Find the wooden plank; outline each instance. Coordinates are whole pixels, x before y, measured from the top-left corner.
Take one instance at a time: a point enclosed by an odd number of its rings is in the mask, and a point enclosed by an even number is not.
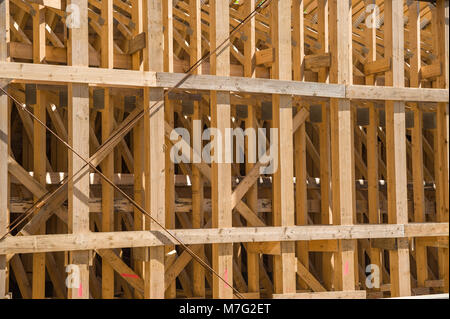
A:
[[[202,35],[201,12],[201,0],[189,0],[189,11],[191,19],[190,26],[193,31],[190,37],[190,65],[194,65],[202,56]],[[204,223],[204,181],[201,172],[196,165],[193,165],[192,170],[192,228],[202,228]],[[205,285],[205,268],[197,262],[195,260],[192,264],[192,292],[194,296],[204,298],[206,294]],[[194,101],[194,113],[192,117],[193,121],[197,121],[198,125],[202,126],[202,111],[200,101]],[[193,144],[193,154],[201,154],[201,146],[198,142]],[[198,74],[202,74],[202,64],[193,73]],[[204,247],[199,247],[199,255],[204,257]],[[193,137],[194,141],[199,137]]]
[[[32,297],[32,288],[30,282],[29,284],[28,276],[24,268],[24,266],[21,259],[18,255],[14,255],[10,262],[11,268],[13,270],[16,281],[19,287],[20,292],[23,299],[31,299]]]
[[[273,224],[276,226],[289,226],[294,225],[295,218],[294,213],[293,163],[292,114],[292,100],[290,96],[284,95],[272,95],[272,112],[273,116],[272,125],[278,132],[278,166],[273,175]],[[285,80],[292,80],[291,25],[291,2],[288,0],[281,0],[277,2],[270,3],[272,15],[271,36],[275,52],[275,61],[272,67],[272,77],[276,79]],[[274,289],[276,293],[291,293],[296,291],[295,264],[295,247],[294,243],[283,242],[281,245],[281,252],[280,256],[274,256]]]
[[[319,175],[321,183],[320,188],[320,198],[321,202],[320,213],[320,223],[325,225],[332,223],[331,210],[331,185],[330,181],[331,177],[330,152],[330,110],[328,104],[324,102],[320,104],[321,109],[322,121],[318,124],[319,128],[319,152],[320,156],[319,161]],[[329,50],[329,32],[328,28],[329,22],[328,12],[329,6],[327,1],[320,0],[318,3],[318,39],[317,43],[320,48],[319,53],[327,58],[328,63],[318,70],[318,81],[328,83],[329,81],[329,67],[331,63],[331,56]],[[333,255],[325,252],[322,256],[322,261],[321,272],[325,287],[328,289],[332,289],[333,261],[332,262]],[[305,58],[305,69],[307,62],[307,55]]]
[[[439,288],[444,287],[444,280],[427,280],[425,283],[425,287],[432,288]]]
[[[101,27],[101,57],[100,66],[103,68],[113,68],[113,43],[113,0],[103,0],[101,4],[101,17],[104,22]],[[102,179],[102,231],[114,231],[114,188]],[[104,88],[104,107],[101,111],[101,133],[102,143],[107,140],[113,130],[114,116],[114,109],[113,102],[110,97],[110,88]],[[102,299],[114,299],[114,271],[109,263],[105,262],[102,265]],[[106,156],[101,165],[102,173],[109,179],[114,179],[114,150]]]
[[[424,164],[423,159],[423,124],[422,120],[423,114],[421,109],[416,104],[413,110],[414,114],[414,126],[411,132],[412,169],[413,180],[414,212],[414,222],[425,222],[425,197],[423,184],[424,178],[423,168]],[[413,55],[410,59],[410,87],[420,87],[421,54],[420,9],[419,2],[412,2],[409,6],[408,11],[409,35],[410,49]],[[418,244],[416,252],[417,284],[420,287],[424,287],[428,274],[426,248]]]
[[[44,63],[46,53],[45,48],[45,14],[46,10],[42,5],[34,4],[32,6],[35,12],[32,19],[33,29],[33,63]]]
[[[256,65],[272,64],[270,63],[274,62],[274,49],[272,48],[268,48],[270,49],[265,49],[256,51],[255,54],[255,60]]]
[[[144,291],[144,284],[143,280],[116,255],[113,250],[102,250],[100,249],[96,251],[102,258],[105,261],[125,280],[134,288],[138,290],[141,295]]]
[[[428,238],[415,238],[416,242],[416,244],[421,245],[428,247],[433,247],[448,248],[449,244],[448,242],[449,240],[448,238],[436,237],[435,238],[431,237],[426,237]]]
[[[368,62],[364,65],[364,73],[366,76],[378,73],[382,73],[387,71],[390,70],[391,66],[391,59],[389,58],[382,58],[384,59],[380,59]]]
[[[69,143],[77,153],[85,158],[89,158],[89,89],[87,84],[70,84],[68,87],[69,107],[68,116],[68,127]],[[88,204],[89,194],[89,174],[84,174],[74,181],[73,179],[68,183],[69,221],[68,227],[69,233],[78,234],[83,234],[89,232],[89,208]],[[75,28],[69,29],[70,37],[68,59],[71,65],[79,67],[88,65],[88,33],[87,0],[74,0],[70,3],[77,5],[80,9],[80,28]],[[68,297],[72,299],[89,299],[89,251],[78,251],[71,253],[70,263],[76,265],[79,269],[80,277],[79,288],[68,288]],[[84,164],[82,160],[70,151],[68,164],[69,174],[73,174],[79,170]]]
[[[346,98],[352,99],[371,100],[386,100],[397,101],[426,102],[424,101],[433,102],[444,102],[444,95],[448,95],[448,91],[440,89],[418,88],[405,88],[399,87],[377,86],[349,85],[346,88]]]
[[[371,100],[413,101],[432,102],[448,102],[448,89],[406,88],[397,88],[381,86],[350,85],[317,83],[313,82],[285,81],[259,78],[255,79],[244,78],[235,76],[228,77],[205,75],[193,75],[181,85],[180,89],[219,90],[253,93],[278,94],[289,94],[300,96],[326,97]],[[97,68],[83,68],[70,66],[46,65],[13,62],[9,63],[0,62],[0,78],[12,79],[16,82],[55,83],[87,83],[112,86],[131,87],[153,86],[160,87],[171,87],[180,81],[184,75],[175,73],[167,73],[141,72],[129,70],[104,70]]]
[[[144,171],[144,152],[141,151],[144,147],[144,129],[143,120],[139,120],[132,131],[133,141],[134,176],[135,176],[133,191],[134,191],[134,200],[143,207],[145,198],[143,181]],[[134,36],[144,31],[143,30],[143,0],[132,0],[131,15],[132,22],[134,23],[135,27],[132,31]],[[141,247],[133,250],[132,254],[134,262],[133,267],[134,271],[142,278],[144,278],[144,265],[143,263],[145,251]],[[144,215],[136,208],[133,209],[133,216],[134,230],[144,230]],[[133,70],[143,70],[143,51],[138,51],[132,54],[132,66]],[[136,109],[141,109],[143,104],[141,98],[136,98]],[[142,298],[143,294],[135,290],[134,298]]]
[[[174,263],[172,263],[165,273],[165,287],[169,287],[172,282],[174,281],[187,265],[193,257],[186,251],[184,251],[176,260]],[[198,255],[199,254],[202,247],[203,246],[193,246],[195,247],[191,247],[192,252]]]
[[[212,227],[218,228],[225,227],[232,227],[232,211],[229,199],[231,195],[231,165],[225,162],[226,155],[230,150],[225,149],[225,132],[226,128],[230,128],[231,123],[230,110],[230,97],[228,92],[222,92],[210,91],[211,118],[211,127],[215,128],[221,134],[221,138],[214,138],[214,150],[222,149],[222,159],[217,155],[219,163],[213,162],[211,166],[212,173],[212,177],[211,181],[212,185],[211,193],[212,203]],[[233,247],[230,243],[221,245],[213,245],[212,250],[212,263],[213,269],[229,284],[227,285],[216,276],[213,276],[213,298],[232,298],[233,294],[231,287],[233,284]],[[213,0],[210,4],[210,48],[213,50],[229,37],[229,5],[226,1]],[[219,51],[222,53],[211,56],[211,74],[222,76],[230,76],[230,53],[229,46]]]
[[[181,229],[173,230],[172,233],[188,245],[216,243],[250,242],[320,240],[343,239],[381,238],[429,237],[446,236],[449,231],[449,224],[445,223],[422,223],[369,225],[343,225],[307,226],[224,228],[200,229]],[[41,235],[7,237],[0,244],[0,254],[63,251],[134,247],[145,247],[176,244],[178,243],[169,237],[161,235],[161,231],[154,230],[152,231],[137,231],[109,233],[105,232],[80,234]]]
[[[336,97],[343,98],[345,95],[345,86],[334,84],[327,84],[311,82],[306,82],[269,79],[251,78],[240,78],[232,76],[231,77],[204,75],[197,75],[189,78],[180,86],[180,89],[195,89],[214,90],[231,91],[247,93],[282,94],[302,95],[307,96],[317,96]],[[182,77],[182,75],[177,74],[157,73],[157,80],[159,86],[170,87],[176,84]],[[433,91],[429,94],[436,92],[437,91]],[[0,72],[1,77],[3,72]],[[441,98],[444,99],[443,95]]]
[[[8,97],[4,94],[0,94],[0,133],[4,136],[0,140],[0,233],[3,234],[8,230],[9,220],[9,189],[8,168],[9,146],[9,124],[10,120],[9,111],[9,104]],[[9,53],[10,31],[10,14],[9,1],[2,1],[0,4],[0,33],[4,37],[2,41],[0,41],[0,62],[7,62],[10,60]],[[5,255],[0,254],[0,299],[6,298],[9,291],[8,284],[9,280],[8,271],[8,266]]]
[[[175,192],[174,173],[175,167],[169,151],[165,152],[165,153],[165,185],[166,189],[165,194],[165,219],[166,227],[170,229],[175,229]],[[172,5],[168,2],[163,2],[163,8],[162,12],[163,16],[164,42],[164,72],[173,72],[173,62],[174,58],[173,53],[173,20]],[[169,100],[168,96],[166,95],[164,109],[166,122],[173,126],[174,122],[174,101]],[[175,279],[170,282],[165,284],[165,298],[176,298],[176,282]],[[174,250],[176,246],[166,246],[165,251],[166,255]],[[171,143],[166,139],[165,145],[167,150],[170,150]],[[170,264],[170,257],[166,259],[166,271]]]
[[[354,143],[351,106],[349,100],[341,100],[331,99],[330,104],[331,121],[332,169],[333,204],[333,224],[351,225],[356,222],[356,203],[354,183],[355,174],[354,157]],[[352,69],[352,38],[351,27],[352,7],[347,1],[339,1],[333,0],[330,4],[330,22],[332,20],[330,45],[332,57],[332,64],[330,72],[330,82],[352,84],[353,76]],[[356,272],[355,262],[357,251],[355,250],[356,242],[350,240],[340,241],[339,253],[335,254],[335,290],[355,290]]]
[[[435,141],[435,155],[434,164],[436,187],[436,202],[437,220],[441,222],[448,222],[449,220],[449,156],[448,144],[449,138],[449,103],[438,103],[437,107]],[[448,1],[438,0],[433,11],[433,41],[433,48],[436,53],[437,59],[445,71],[436,80],[434,86],[438,88],[449,88],[449,61],[449,49],[448,38],[443,40],[439,35],[449,35],[449,5]],[[441,247],[438,251],[439,277],[444,280],[443,292],[449,292],[449,250]]]
[[[433,229],[433,225],[432,227],[430,222],[430,226],[426,226],[425,223],[407,223],[409,224],[404,224],[406,237],[421,237],[420,233],[424,230],[424,227],[430,227],[429,230]],[[437,232],[436,236],[443,236],[440,231],[436,229]],[[442,222],[438,224],[444,225],[445,223],[446,222]]]
[[[306,182],[307,178],[306,163],[306,131],[304,122],[309,114],[306,108],[302,108],[295,116],[293,121],[294,141],[294,170],[296,183],[295,188],[295,199],[296,225],[308,225],[307,191],[307,187]],[[292,11],[293,27],[292,36],[295,43],[293,50],[293,80],[298,81],[305,81],[304,70],[304,60],[305,56],[304,49],[304,0],[293,2]],[[309,269],[309,259],[308,246],[306,242],[296,242],[296,252],[299,264],[300,263]],[[304,279],[300,279],[299,286],[306,289],[308,286]],[[300,119],[301,115],[303,120],[297,123],[296,119]],[[297,266],[297,274],[299,273]]]
[[[45,261],[45,265],[47,269],[47,271],[52,282],[55,292],[56,297],[61,299],[66,298],[66,290],[65,292],[66,287],[61,269],[58,269],[55,258],[54,253],[51,253],[46,255]]]
[[[389,250],[396,250],[398,247],[397,240],[394,238],[380,238],[376,239],[371,239],[370,242],[371,247],[380,249]]]
[[[318,252],[334,252],[338,251],[338,242],[334,240],[330,241],[310,241],[308,244],[309,251]]]
[[[381,223],[381,213],[379,201],[379,171],[378,134],[378,125],[379,127],[378,113],[374,103],[369,103],[369,124],[366,130],[367,166],[368,192],[368,213],[369,223],[373,224],[377,224]],[[369,64],[377,60],[377,47],[376,28],[366,28],[365,36],[366,46],[368,48],[367,61]],[[377,265],[381,270],[383,264],[382,257],[383,259],[382,251],[376,248],[370,248],[369,254],[370,256],[370,263]],[[375,85],[375,74],[366,75],[365,82],[366,85]],[[376,0],[371,0],[365,3],[367,5],[376,5]],[[382,272],[380,272],[380,283],[382,280]]]
[[[152,86],[156,84],[156,74],[153,72],[142,72],[127,70],[112,70],[96,68],[89,68],[85,66],[76,65],[70,66],[44,65],[25,63],[24,64],[11,62],[6,64],[0,62],[1,68],[5,68],[0,74],[0,78],[13,78],[17,80],[34,81],[44,83],[76,83],[81,84],[86,83],[111,86],[125,86],[129,87]],[[17,70],[21,65],[26,68],[21,71]]]
[[[281,246],[279,242],[267,242],[263,243],[249,243],[247,246],[247,251],[250,252],[259,254],[276,255],[281,255]]]
[[[147,114],[144,118],[144,132],[145,140],[150,141],[145,144],[145,200],[146,210],[151,213],[156,220],[164,226],[165,224],[165,178],[164,174],[165,164],[165,160],[164,147],[165,143],[164,134],[164,107],[156,111],[152,111],[151,115]],[[164,247],[150,248],[149,263],[145,271],[152,270],[145,276],[145,298],[164,298],[164,281],[162,280],[164,272]],[[163,91],[159,89],[144,89],[144,108],[147,108],[156,103],[163,101]],[[150,229],[159,229],[159,227],[150,219]],[[158,187],[152,187],[152,185],[158,185]]]
[[[129,54],[134,54],[139,51],[144,49],[146,46],[146,39],[145,34],[143,31],[132,38],[129,42],[129,46],[127,52]]]
[[[256,17],[248,21],[244,27],[244,34],[246,38],[244,45],[244,76],[252,78],[256,78]],[[260,268],[260,258],[259,254],[253,253],[247,250],[247,265],[248,289],[249,293],[259,293],[260,289]],[[245,146],[246,162],[245,167],[246,177],[250,175],[257,164],[256,165],[249,159],[256,158],[256,145],[252,145],[251,141],[247,138]],[[251,210],[258,214],[258,186],[253,184],[246,192],[246,202]],[[249,104],[247,107],[247,117],[245,120],[245,128],[251,128],[256,130],[257,124],[256,105]],[[255,10],[255,2],[251,1],[244,2],[244,11],[247,16]],[[235,194],[236,188],[233,192],[232,196]]]
[[[408,223],[407,198],[406,153],[405,110],[405,106],[403,102],[386,101],[386,143],[388,198],[388,219],[389,223]],[[392,58],[392,66],[390,71],[386,72],[385,77],[385,82],[387,86],[399,87],[404,87],[404,44],[403,29],[404,25],[403,14],[403,1],[399,0],[392,0],[394,1],[385,3],[385,36],[384,41],[386,58]],[[409,252],[408,241],[406,238],[398,241],[398,249],[390,251],[391,296],[395,297],[411,295]]]
[[[34,150],[33,155],[34,176],[38,183],[40,183],[45,189],[46,157],[46,129],[36,120],[34,120],[34,126],[33,140]],[[45,254],[35,254],[33,257],[33,270],[32,293],[33,299],[41,299],[45,298]],[[45,92],[37,91],[37,103],[34,107],[34,114],[36,118],[45,123],[46,121],[46,104],[47,102]],[[37,233],[46,234],[46,227],[44,222]],[[39,197],[35,197],[35,201],[39,200]]]
[[[165,154],[164,115],[165,111],[164,106],[164,89],[144,88],[144,110],[156,104],[163,106],[152,110],[144,115],[144,138],[147,142],[145,144],[145,208],[161,225],[165,226],[165,193],[166,189],[164,172],[165,168]],[[146,50],[147,54],[144,65],[147,70],[154,71],[164,71],[164,57],[163,53],[164,45],[163,14],[162,2],[155,0],[149,0],[147,4],[145,15],[147,18],[147,42],[152,44]],[[164,247],[152,247],[149,251],[149,262],[145,266],[145,298],[152,298],[160,299],[164,298],[165,287],[164,286],[164,275],[165,267],[164,263],[165,255]],[[159,227],[152,219],[150,222],[150,229],[159,229]]]
[[[314,70],[322,68],[326,68],[330,67],[331,63],[331,56],[329,52],[325,52],[323,53],[314,54],[306,55],[304,58],[304,68],[308,70]],[[321,46],[321,50],[326,49],[325,46]],[[320,7],[320,9],[322,8],[324,7]],[[328,33],[327,30],[326,33]]]
[[[36,180],[45,187],[46,159],[46,129],[36,120],[34,120],[33,131],[33,164]],[[46,41],[45,30],[45,14],[46,10],[43,6],[36,4],[31,5],[36,12],[32,19],[33,31],[33,63],[43,63],[45,60],[45,45]],[[46,275],[45,268],[45,254],[33,254],[32,299],[41,299],[45,298],[45,279]],[[47,100],[44,92],[37,89],[36,96],[36,103],[33,111],[36,118],[46,124],[46,106]],[[45,223],[40,228],[39,233],[45,234],[46,230]],[[39,200],[36,196],[34,200]]]
[[[434,63],[429,65],[423,66],[420,69],[420,73],[421,79],[429,79],[439,77],[442,73],[441,63]]]

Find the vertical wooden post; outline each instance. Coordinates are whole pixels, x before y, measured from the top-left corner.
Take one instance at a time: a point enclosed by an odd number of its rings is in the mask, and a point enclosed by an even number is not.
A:
[[[408,223],[407,198],[406,151],[405,112],[405,106],[404,102],[400,102],[386,101],[386,146],[387,168],[388,206],[388,217],[389,223],[393,223],[404,224]],[[403,0],[393,0],[385,2],[385,58],[392,58],[391,70],[385,73],[385,86],[404,87],[404,38],[403,29],[404,25],[403,10]],[[411,294],[410,271],[408,238],[397,239],[398,249],[389,251],[390,260],[391,292],[391,297],[400,296],[407,296]]]
[[[102,26],[101,43],[101,59],[100,63],[102,68],[113,68],[113,56],[114,51],[113,42],[113,0],[103,0],[101,4],[101,16],[104,22]],[[114,188],[102,179],[102,231],[109,232],[114,230]],[[104,108],[101,112],[102,116],[102,143],[107,140],[113,130],[114,116],[114,107],[113,102],[110,98],[110,88],[104,88]],[[106,260],[102,262],[102,299],[114,299],[114,270]],[[114,178],[114,151],[111,151],[101,163],[102,173],[112,181]]]
[[[34,177],[41,185],[45,187],[46,161],[47,161],[46,152],[46,129],[34,119],[33,132],[33,163]],[[45,7],[37,4],[32,5],[36,13],[32,18],[33,30],[33,63],[43,63],[45,59],[45,47],[46,43],[45,30]],[[43,299],[45,296],[45,253],[33,254],[32,299]],[[46,123],[46,101],[44,92],[37,90],[36,95],[36,104],[34,107],[34,114],[41,122]],[[45,234],[46,230],[45,222],[40,228],[38,233]]]
[[[134,200],[143,207],[145,207],[144,181],[143,177],[144,171],[144,161],[145,161],[143,149],[144,149],[144,129],[143,120],[140,119],[133,130],[133,148],[134,170]],[[136,36],[143,31],[143,24],[144,0],[132,0],[131,17],[135,27],[132,31],[133,36]],[[143,278],[145,277],[143,259],[144,261],[144,248],[133,248],[134,271]],[[142,51],[137,51],[132,56],[132,69],[141,71],[144,69],[143,56]],[[134,208],[134,230],[145,230],[145,225],[144,224],[145,218],[141,212],[138,209]],[[136,99],[136,107],[142,107],[142,99],[138,97]],[[139,298],[143,297],[136,289],[134,297]]]
[[[68,120],[68,127],[69,143],[75,151],[85,158],[89,158],[89,89],[88,84],[68,84],[69,109]],[[69,231],[75,234],[89,232],[89,170],[85,169],[83,174],[78,174],[76,179],[69,182],[68,186],[69,218]],[[88,15],[87,0],[72,0],[70,3],[78,6],[80,15],[79,14],[80,21],[79,28],[69,28],[69,53],[68,55],[69,64],[73,66],[88,66]],[[71,253],[70,263],[78,267],[80,280],[78,288],[69,288],[68,293],[68,297],[74,299],[89,299],[89,251],[76,251]],[[68,175],[71,176],[86,164],[76,155],[72,152],[68,152]]]
[[[321,209],[321,224],[326,225],[332,223],[331,212],[330,165],[330,112],[327,103],[321,103],[322,115],[322,121],[319,126],[320,169],[320,187]],[[318,0],[318,40],[317,42],[320,46],[319,53],[325,53],[329,52],[329,48],[328,11],[328,0]],[[322,272],[325,288],[330,290],[332,286],[333,262],[333,254],[328,252],[322,252]],[[329,72],[328,68],[321,68],[318,73],[318,82],[329,82]]]
[[[9,187],[8,168],[9,146],[9,105],[8,98],[5,94],[0,94],[0,232],[1,236],[8,231],[9,219]],[[0,1],[0,62],[9,62],[10,60],[9,54],[10,34],[10,19],[9,0]],[[5,298],[8,291],[8,283],[9,279],[6,255],[0,255],[0,299]]]
[[[355,196],[353,126],[351,105],[349,100],[339,99],[330,99],[332,149],[333,224],[350,225],[356,223],[356,205]],[[330,73],[330,81],[334,83],[347,84],[352,84],[353,77],[352,72],[352,8],[349,1],[332,0],[330,4],[330,47],[332,55],[332,63]],[[356,248],[355,250],[356,240],[340,240],[339,245],[339,251],[335,256],[335,290],[355,290],[355,275],[356,267],[355,262]]]
[[[204,224],[204,183],[202,175],[196,165],[192,165],[192,228],[202,228]],[[190,65],[194,64],[202,57],[201,34],[201,0],[190,0],[190,9],[191,23],[190,25],[193,31],[192,35],[190,37]],[[205,271],[203,266],[196,261],[192,262],[192,279],[193,295],[197,297],[205,297]],[[202,113],[200,103],[199,101],[194,101],[194,112],[192,119],[199,122],[202,127]],[[201,146],[194,142],[192,147],[197,154],[201,154]],[[193,72],[197,74],[202,74],[201,66]],[[204,253],[204,247],[202,247],[199,252],[199,256],[203,257]]]
[[[367,127],[367,139],[366,143],[367,149],[367,168],[368,190],[368,206],[369,224],[377,224],[381,223],[381,214],[379,204],[379,185],[378,154],[378,114],[374,103],[368,103],[369,109],[369,124]],[[368,49],[366,63],[376,61],[377,57],[376,42],[377,41],[376,34],[377,29],[374,24],[370,27],[367,27],[365,35],[366,37],[366,45]],[[382,271],[383,267],[382,260],[382,251],[377,248],[370,248],[370,263],[379,267],[380,271],[380,284],[382,281]],[[375,85],[375,75],[369,75],[365,77],[365,85]],[[366,1],[366,5],[371,5],[376,4],[376,0]],[[375,21],[376,17],[372,17],[373,21]]]
[[[411,131],[412,164],[413,186],[414,221],[418,223],[425,222],[425,198],[423,182],[424,181],[423,170],[423,147],[422,142],[423,138],[422,119],[422,111],[418,104],[414,104],[414,126]],[[410,87],[420,87],[421,48],[420,44],[421,40],[420,33],[420,3],[413,0],[408,9],[409,38],[410,48],[412,55],[410,59]],[[420,244],[420,241],[416,241],[416,251],[417,287],[424,287],[428,274],[426,247]]]
[[[448,103],[438,103],[437,107],[436,122],[436,147],[435,166],[436,196],[437,219],[440,223],[449,221],[449,157],[448,149],[449,131],[449,108]],[[449,88],[449,51],[448,38],[441,38],[449,35],[449,2],[444,0],[437,0],[436,6],[433,10],[433,47],[436,51],[437,60],[441,67],[441,74],[436,80],[435,87],[440,88]],[[438,248],[439,275],[444,281],[443,292],[449,292],[449,252],[448,248]]]
[[[296,220],[296,225],[308,225],[307,195],[307,186],[306,182],[307,178],[306,163],[306,128],[304,122],[294,134],[294,167],[296,182],[295,190]],[[298,81],[304,81],[304,59],[305,55],[304,40],[304,0],[294,1],[292,6],[293,26],[292,36],[294,41],[293,54],[293,80]],[[309,270],[309,262],[308,243],[305,241],[296,242],[296,251],[298,262],[302,263]],[[307,289],[308,285],[297,275],[297,280],[302,289]]]
[[[213,144],[214,152],[218,152],[219,147],[222,151],[222,157],[216,156],[218,163],[214,161],[212,164],[211,196],[212,204],[212,224],[214,228],[227,228],[232,227],[232,213],[230,201],[231,195],[231,163],[225,163],[225,154],[232,151],[225,148],[225,139],[226,129],[231,127],[230,104],[230,97],[229,92],[223,92],[211,91],[210,96],[211,122],[211,127],[216,129],[221,134],[221,138],[214,138]],[[228,1],[212,0],[210,3],[210,49],[213,50],[225,40],[229,35],[229,6]],[[212,259],[213,269],[232,286],[233,284],[233,244],[212,244]],[[228,46],[211,56],[211,74],[222,76],[230,76],[230,51]],[[213,298],[233,298],[233,290],[218,278],[217,276],[213,276]]]
[[[244,27],[244,34],[245,38],[244,45],[244,76],[246,77],[255,78],[256,65],[255,60],[256,41],[255,32],[255,18],[250,19]],[[248,292],[259,292],[259,262],[260,258],[259,254],[251,252],[247,252],[247,265],[248,287]],[[248,191],[246,196],[247,204],[252,211],[257,212],[258,210],[257,204],[258,198],[258,185],[256,182]],[[255,105],[247,105],[247,117],[245,120],[245,129],[249,128],[257,130],[256,107]],[[248,138],[245,145],[246,162],[245,166],[246,174],[250,172],[254,165],[254,163],[250,163],[248,159],[255,158],[256,160],[256,145],[250,145]],[[255,1],[248,1],[244,3],[244,11],[246,16],[255,10]]]
[[[154,107],[144,115],[145,161],[145,208],[152,216],[156,220],[165,227],[165,193],[166,189],[165,180],[165,160],[164,109],[164,90],[159,88],[144,88],[144,108],[145,110],[157,103],[159,107]],[[147,6],[146,10],[147,20],[147,35],[148,51],[146,64],[149,71],[156,71],[160,72],[164,70],[164,50],[163,10],[161,1],[155,0],[147,0]],[[160,299],[164,298],[165,286],[164,278],[165,264],[165,250],[164,246],[158,246],[149,248],[149,260],[146,271],[145,280],[145,298],[155,298]],[[150,221],[150,229],[161,229],[155,222]]]
[[[175,229],[175,201],[174,164],[170,157],[170,152],[171,142],[167,139],[166,143],[165,162],[165,181],[166,185],[165,200],[166,209],[165,216],[166,227],[169,229]],[[164,72],[173,72],[173,30],[172,3],[169,1],[163,1],[163,15],[164,37]],[[165,120],[172,128],[174,125],[174,110],[173,103],[166,95],[164,109],[165,107]],[[165,294],[167,298],[176,298],[176,280],[174,279],[166,290]],[[166,254],[175,249],[175,246],[166,246],[165,249]],[[170,267],[169,260],[174,260],[170,254],[166,259],[166,268]]]
[[[272,143],[278,142],[278,166],[273,176],[273,192],[274,192],[272,209],[273,213],[273,222],[274,226],[287,226],[294,225],[295,217],[294,218],[293,157],[292,118],[292,100],[291,96],[283,95],[272,95],[272,113],[273,117],[272,124],[273,128],[278,131],[278,141],[274,141],[272,136]],[[291,25],[291,1],[287,0],[281,0],[271,2],[272,26],[272,39],[275,52],[275,60],[272,67],[272,77],[276,79],[285,80],[292,80]],[[295,243],[291,242],[281,242],[281,254],[274,257],[274,289],[276,293],[296,293]]]

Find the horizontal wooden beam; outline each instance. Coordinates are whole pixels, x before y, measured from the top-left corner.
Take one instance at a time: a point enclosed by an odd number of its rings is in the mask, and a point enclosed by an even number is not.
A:
[[[386,100],[393,101],[428,102],[448,102],[449,91],[447,89],[421,88],[401,88],[380,86],[352,85],[348,85],[346,91],[346,97],[350,99],[369,100],[373,100],[384,101]]]
[[[249,243],[247,246],[247,250],[248,252],[264,254],[271,255],[280,255],[281,253],[281,243],[279,242],[258,242],[256,243]]]
[[[14,79],[14,82],[23,82],[44,83],[48,84],[55,83],[73,83],[97,85],[105,85],[113,87],[118,86],[131,87],[156,86],[156,73],[149,71],[144,72],[127,70],[123,70],[100,68],[96,68],[73,66],[65,66],[42,64],[20,63],[0,63],[0,78]]]
[[[338,241],[336,240],[315,240],[317,241],[312,241],[308,242],[308,250],[314,252],[334,252],[338,251]]]
[[[178,88],[185,89],[226,91],[261,94],[277,94],[323,98],[359,99],[364,100],[416,101],[425,102],[448,102],[449,89],[419,88],[400,88],[377,86],[330,84],[326,83],[291,81],[285,81],[269,79],[233,77],[206,75],[192,75]],[[94,85],[132,87],[173,87],[186,75],[178,73],[149,72],[81,67],[23,63],[4,63],[0,64],[0,79],[14,79],[14,82],[51,83],[87,83]]]
[[[420,245],[428,247],[430,247],[449,248],[449,239],[448,237],[442,238],[444,237],[427,237],[425,238],[416,238],[416,245]]]
[[[435,78],[441,75],[442,70],[441,69],[441,64],[439,63],[435,63],[430,65],[424,66],[422,66],[420,70],[421,79],[426,79]]]
[[[269,49],[260,50],[255,52],[255,61],[256,65],[261,65],[274,62],[274,50],[273,48],[269,48]]]
[[[327,52],[328,53],[322,53],[316,54],[306,55],[304,59],[305,69],[307,69],[316,70],[321,68],[330,67],[331,63],[331,54]]]
[[[179,88],[184,89],[212,90],[267,94],[278,94],[304,96],[322,97],[327,98],[333,97],[338,98],[345,98],[345,86],[336,84],[332,84],[312,82],[288,81],[269,79],[233,77],[206,75],[195,75],[187,79]],[[157,73],[157,82],[159,86],[168,87],[174,87],[184,76],[183,74],[169,73]]]
[[[343,225],[304,226],[274,227],[258,227],[206,229],[184,229],[169,231],[187,245],[194,244],[229,243],[244,242],[297,241],[335,239],[389,238],[416,237],[441,236],[448,236],[449,230],[449,223],[409,223],[411,224]],[[30,236],[9,236],[0,242],[0,254],[21,253],[29,253],[117,248],[138,247],[147,247],[180,244],[164,231],[153,230],[151,231],[107,232],[79,234],[40,235]]]
[[[375,248],[389,250],[394,250],[398,249],[397,242],[396,238],[374,238],[370,240],[370,244],[372,248]]]
[[[366,76],[373,74],[385,72],[390,70],[391,69],[391,65],[392,59],[390,58],[382,58],[384,59],[380,59],[373,61],[369,62],[364,65],[364,72]]]

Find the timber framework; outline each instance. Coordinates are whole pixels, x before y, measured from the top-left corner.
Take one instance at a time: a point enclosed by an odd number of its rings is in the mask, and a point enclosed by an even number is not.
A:
[[[384,298],[449,293],[449,1],[373,0],[0,0],[0,298]],[[228,129],[258,132],[254,141],[247,133],[242,148],[230,147],[224,133]],[[219,131],[209,145],[215,160],[210,163],[203,157],[208,139],[197,140],[196,128]],[[233,160],[220,161],[222,153]],[[183,161],[173,160],[183,152]]]

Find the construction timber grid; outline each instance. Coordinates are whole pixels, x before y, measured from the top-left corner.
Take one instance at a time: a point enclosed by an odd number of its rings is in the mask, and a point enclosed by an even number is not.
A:
[[[449,1],[375,0],[0,0],[0,298],[168,298],[387,298],[448,293],[449,285],[449,88]],[[257,137],[270,151],[275,168],[272,172],[245,136],[244,161],[220,161],[218,150],[214,161],[174,161],[171,155],[177,145],[197,159],[207,141],[194,142],[195,127],[216,129],[212,146],[234,156],[238,151],[226,143],[225,129],[253,129],[264,134]],[[187,140],[177,136],[176,132],[190,132]]]

